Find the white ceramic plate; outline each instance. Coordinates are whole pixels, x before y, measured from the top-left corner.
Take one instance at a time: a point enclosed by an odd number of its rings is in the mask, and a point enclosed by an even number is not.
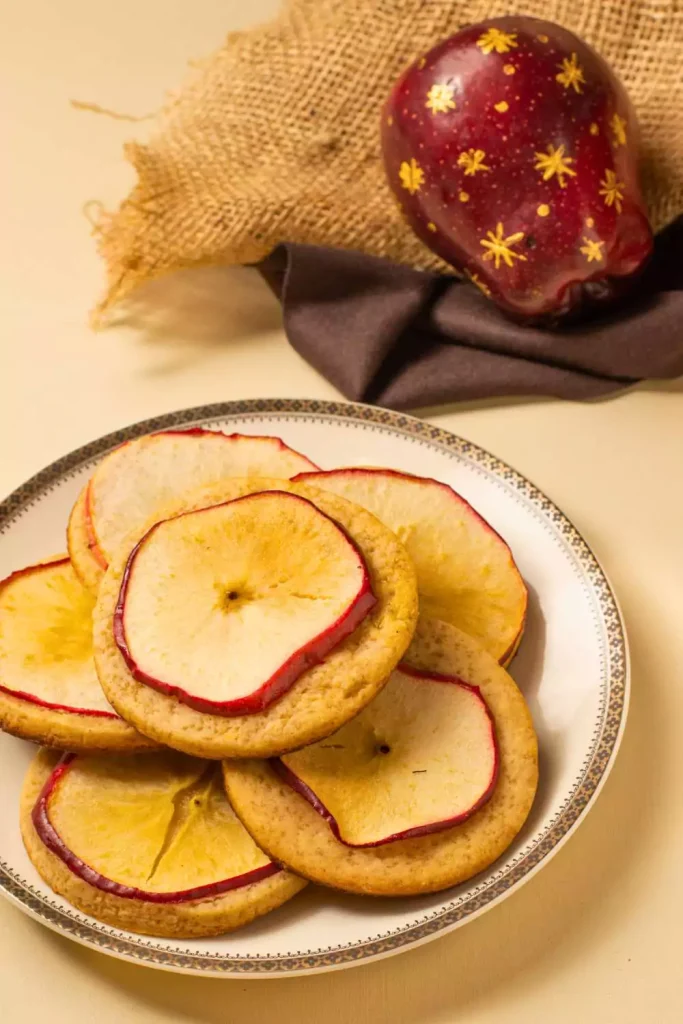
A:
[[[623,625],[613,593],[592,552],[566,517],[526,479],[491,455],[452,434],[411,417],[361,405],[301,400],[254,400],[190,410],[146,421],[88,445],[43,470],[0,505],[0,578],[16,568],[63,549],[67,514],[98,457],[124,440],[158,429],[201,424],[231,432],[275,434],[325,468],[359,464],[387,466],[436,478],[450,484],[478,509],[509,542],[531,593],[528,628],[512,670],[530,705],[540,741],[540,788],[528,822],[515,843],[497,863],[469,883],[433,896],[395,900],[349,897],[311,886],[286,906],[233,935],[211,940],[186,941],[150,939],[112,929],[78,912],[44,885],[24,853],[19,833],[17,806],[22,777],[34,751],[30,744],[0,734],[0,890],[25,911],[61,933],[107,953],[174,971],[245,977],[304,974],[350,966],[402,951],[456,928],[501,901],[542,867],[583,819],[612,766],[624,726],[628,703],[628,655]]]

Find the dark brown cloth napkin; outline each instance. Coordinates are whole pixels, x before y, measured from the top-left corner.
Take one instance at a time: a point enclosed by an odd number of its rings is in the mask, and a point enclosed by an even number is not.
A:
[[[669,379],[683,375],[683,215],[657,236],[654,257],[625,300],[610,315],[555,331],[523,326],[510,320],[468,282],[415,270],[357,252],[294,244],[281,245],[258,269],[282,300],[286,333],[293,347],[348,398],[400,409],[491,397],[542,395],[586,400],[618,391],[646,378]]]

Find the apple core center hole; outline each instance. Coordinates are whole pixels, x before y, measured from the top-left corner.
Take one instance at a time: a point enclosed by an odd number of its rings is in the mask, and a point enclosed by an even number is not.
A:
[[[382,754],[386,754],[390,753],[391,748],[388,744],[382,743],[377,748],[378,752]]]
[[[222,607],[225,610],[233,608],[241,603],[245,595],[241,590],[230,588],[232,589],[223,589],[219,599]]]

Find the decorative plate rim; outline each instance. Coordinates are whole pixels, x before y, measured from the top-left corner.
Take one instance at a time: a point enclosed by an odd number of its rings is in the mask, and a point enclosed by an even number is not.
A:
[[[85,445],[45,467],[0,502],[0,535],[6,531],[16,516],[64,478],[122,442],[156,430],[240,417],[271,415],[353,420],[386,428],[457,454],[517,492],[557,529],[591,583],[606,628],[606,694],[602,702],[600,720],[594,730],[592,747],[572,790],[551,822],[513,858],[504,870],[499,869],[449,906],[368,940],[281,955],[228,956],[161,946],[151,938],[124,933],[92,921],[75,911],[64,909],[25,881],[0,856],[0,893],[45,925],[81,943],[118,957],[177,972],[246,977],[294,975],[354,966],[421,944],[452,930],[489,909],[531,878],[562,846],[584,818],[609,774],[621,741],[627,715],[630,686],[628,644],[618,602],[601,565],[581,535],[561,510],[539,489],[517,471],[482,448],[446,430],[409,415],[363,404],[311,399],[250,399],[218,403],[162,414],[115,431]]]

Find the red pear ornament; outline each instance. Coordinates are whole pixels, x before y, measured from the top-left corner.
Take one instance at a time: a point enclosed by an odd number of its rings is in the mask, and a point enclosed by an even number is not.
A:
[[[434,252],[470,278],[487,295],[515,317],[552,320],[575,312],[587,302],[613,300],[648,259],[652,249],[652,234],[638,183],[636,119],[623,87],[605,61],[573,33],[557,25],[537,19],[510,16],[467,27],[425,54],[400,77],[387,101],[382,118],[383,152],[388,179],[413,230]]]

